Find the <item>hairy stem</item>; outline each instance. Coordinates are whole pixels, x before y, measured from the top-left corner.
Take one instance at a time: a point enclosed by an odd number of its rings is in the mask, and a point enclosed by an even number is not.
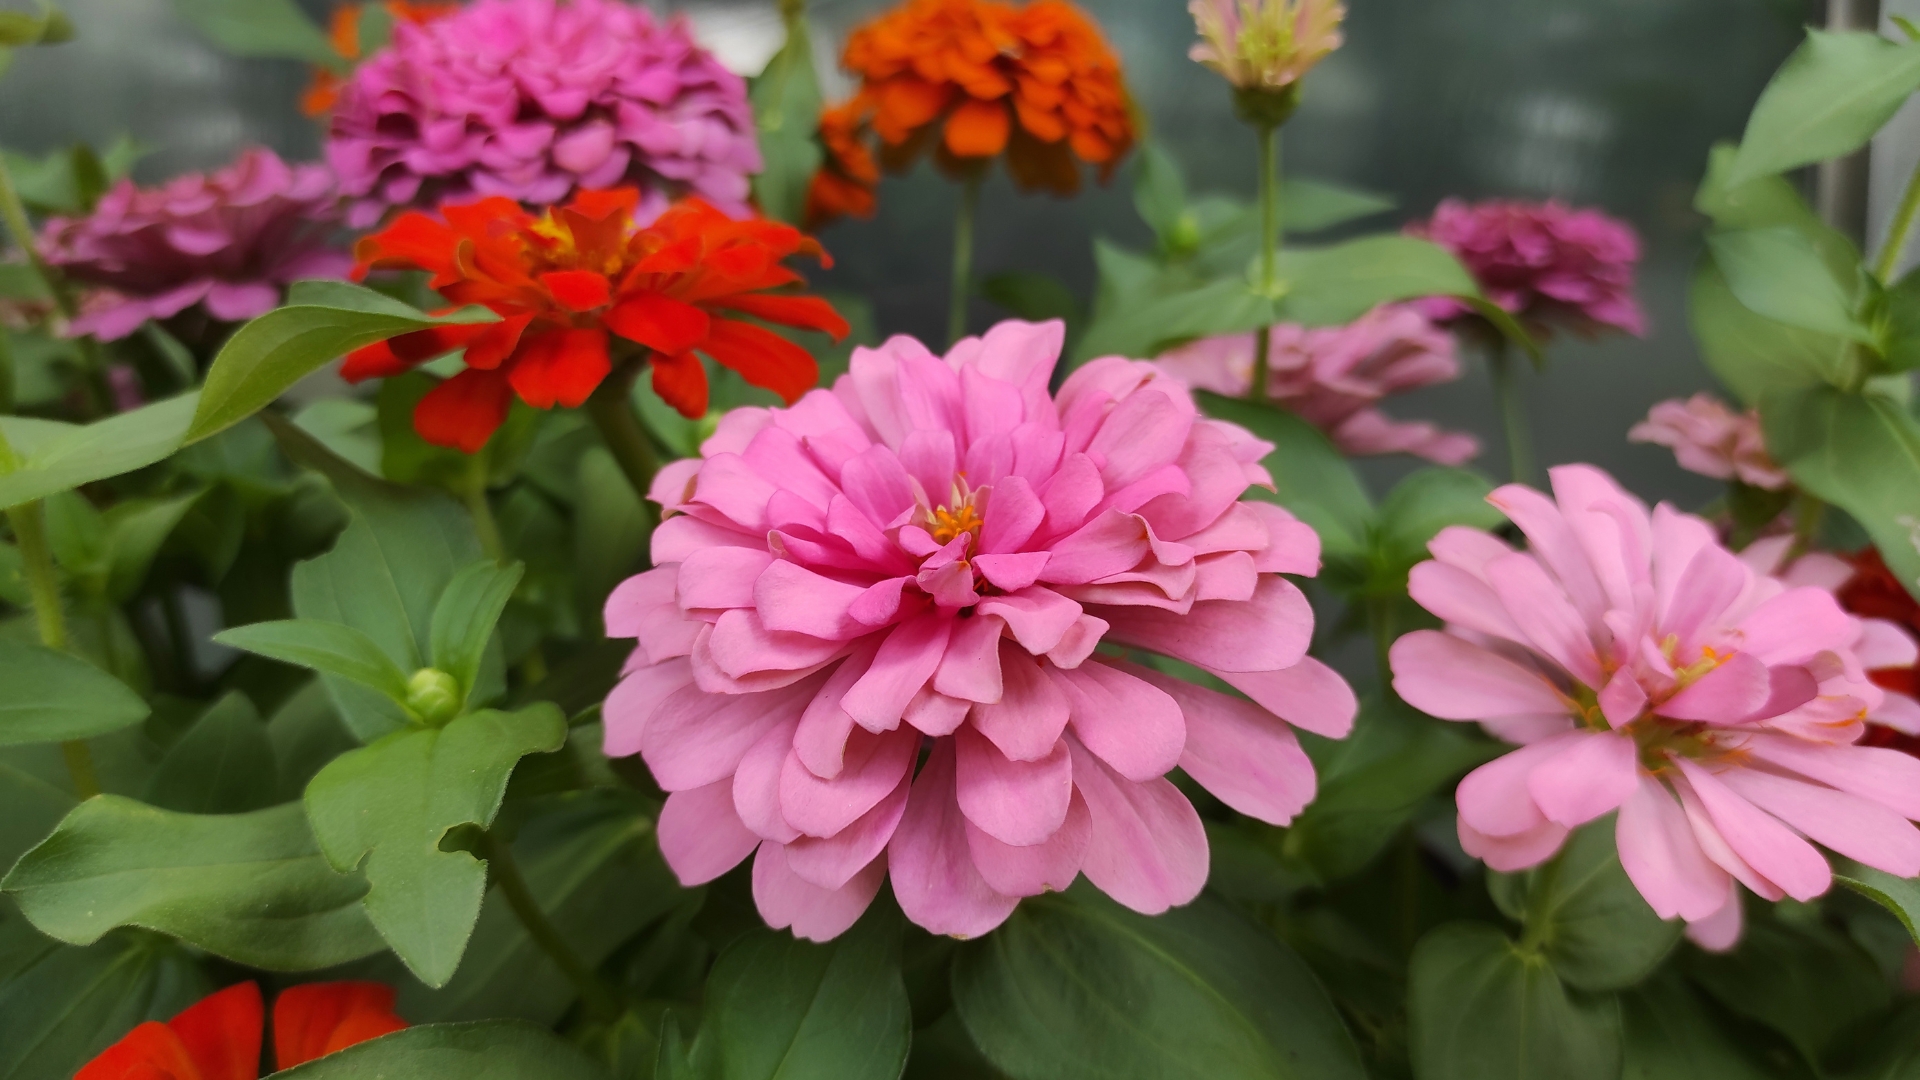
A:
[[[1270,303],[1275,290],[1277,272],[1276,265],[1280,244],[1279,175],[1277,125],[1262,124],[1257,127],[1259,152],[1258,197],[1260,208],[1260,292]],[[1250,400],[1267,401],[1270,376],[1271,324],[1259,327],[1256,331],[1254,360],[1249,391]]]
[[[580,958],[560,934],[529,889],[507,842],[490,832],[485,835],[484,851],[494,879],[510,908],[536,945],[550,957],[576,989],[586,1010],[596,1018],[610,1020],[619,1017],[625,1010],[618,995]]]
[[[1502,419],[1509,460],[1510,479],[1518,484],[1531,482],[1533,471],[1533,456],[1525,406],[1516,377],[1513,360],[1504,338],[1496,338],[1490,346],[1488,355],[1489,369]]]
[[[1875,273],[1882,283],[1890,284],[1911,234],[1916,218],[1920,213],[1920,165],[1916,165],[1915,171],[1909,180],[1888,235],[1876,262]]]
[[[41,642],[50,650],[67,651],[69,639],[58,581],[46,533],[43,503],[36,501],[9,508],[7,512],[18,547]],[[88,746],[84,740],[73,740],[62,744],[63,754],[77,795],[84,800],[102,792]],[[7,471],[11,471],[13,455],[9,446],[5,451]]]
[[[963,182],[956,214],[955,226],[952,279],[950,285],[948,344],[956,342],[965,335],[974,243],[974,222],[982,181],[980,175],[971,175]]]
[[[61,314],[70,318],[77,312],[74,300],[64,281],[47,267],[36,248],[34,232],[4,159],[0,159],[0,220],[4,220],[6,228],[33,268],[47,286]]]
[[[488,498],[487,487],[487,469],[484,457],[476,454],[470,458],[468,475],[461,487],[460,496],[474,522],[477,536],[485,554],[499,564],[505,564],[506,558],[502,538]]]

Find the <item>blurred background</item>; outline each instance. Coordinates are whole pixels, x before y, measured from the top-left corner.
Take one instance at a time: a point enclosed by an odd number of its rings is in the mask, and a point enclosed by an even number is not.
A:
[[[1827,6],[1807,0],[1349,0],[1348,44],[1314,74],[1298,117],[1285,128],[1283,159],[1287,172],[1371,190],[1394,200],[1397,210],[1353,227],[1371,232],[1426,213],[1445,195],[1546,197],[1599,206],[1634,223],[1648,244],[1639,287],[1653,324],[1649,339],[1556,343],[1547,373],[1526,380],[1542,461],[1595,461],[1646,496],[1696,505],[1718,493],[1719,483],[1679,471],[1668,450],[1625,443],[1625,432],[1655,401],[1711,386],[1687,332],[1686,289],[1703,221],[1689,205],[1711,143],[1738,135],[1759,88]],[[227,58],[175,16],[172,0],[61,0],[80,36],[59,49],[23,50],[0,86],[0,145],[38,153],[82,139],[102,146],[125,132],[151,150],[135,171],[143,182],[225,162],[242,143],[263,143],[294,159],[317,157],[317,131],[295,106],[309,73],[298,63]],[[1154,137],[1183,163],[1192,189],[1251,196],[1254,184],[1253,136],[1234,120],[1224,82],[1185,57],[1194,26],[1182,0],[1078,0],[1104,25]],[[832,225],[821,237],[838,262],[820,284],[872,298],[880,332],[942,337],[955,189],[924,166],[912,176],[885,181],[876,219]],[[1059,277],[1086,303],[1093,289],[1092,238],[1145,248],[1150,234],[1133,209],[1129,167],[1074,200],[1019,195],[999,176],[984,194],[976,262],[980,274],[1023,268]],[[773,0],[676,0],[663,6],[691,16],[701,39],[735,70],[751,75],[782,42]],[[1480,432],[1489,470],[1501,469],[1497,422],[1479,357],[1469,356],[1462,381],[1389,401],[1388,412]],[[811,7],[829,99],[847,90],[833,66],[844,33],[888,0],[815,0]],[[1898,189],[1920,148],[1920,112],[1896,123],[1900,149],[1875,155],[1874,187]],[[1366,466],[1378,487],[1410,463],[1376,460]],[[1001,313],[982,299],[972,312],[976,329]],[[302,0],[323,19],[329,0]]]

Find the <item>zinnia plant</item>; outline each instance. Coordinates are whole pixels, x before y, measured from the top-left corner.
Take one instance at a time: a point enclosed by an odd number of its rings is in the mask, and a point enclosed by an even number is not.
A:
[[[244,981],[208,996],[164,1023],[147,1021],[81,1068],[74,1080],[257,1080],[265,1020],[261,991],[256,983]],[[394,989],[378,983],[334,982],[299,985],[283,990],[275,1000],[272,1015],[272,1058],[275,1069],[288,1069],[408,1026],[393,1011]]]

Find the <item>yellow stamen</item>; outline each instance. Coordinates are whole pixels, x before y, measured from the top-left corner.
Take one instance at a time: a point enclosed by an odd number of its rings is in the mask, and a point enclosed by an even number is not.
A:
[[[962,533],[973,533],[977,541],[982,521],[970,499],[962,503],[956,512],[943,507],[931,510],[932,527],[929,531],[935,541],[943,546],[951,542]]]

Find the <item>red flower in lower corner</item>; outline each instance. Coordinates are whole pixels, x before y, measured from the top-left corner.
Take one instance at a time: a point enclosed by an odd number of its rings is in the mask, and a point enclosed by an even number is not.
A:
[[[258,1080],[263,1036],[263,1000],[257,983],[245,982],[220,990],[182,1011],[167,1022],[145,1021],[80,1069],[74,1080]],[[286,1069],[408,1026],[392,1009],[395,993],[391,987],[371,982],[333,982],[298,985],[282,992],[273,1005],[274,1068]]]
[[[706,414],[708,387],[698,352],[791,402],[816,384],[818,368],[808,351],[773,332],[732,315],[844,337],[849,325],[825,300],[780,289],[802,282],[781,260],[796,254],[811,254],[830,264],[819,244],[789,226],[765,220],[735,220],[697,199],[683,199],[646,227],[635,223],[637,190],[581,191],[571,202],[535,216],[505,197],[441,207],[440,218],[412,211],[358,244],[356,276],[381,267],[430,271],[431,287],[455,305],[483,305],[502,317],[500,322],[423,330],[353,352],[341,372],[350,381],[393,375],[434,357],[462,348],[467,368],[425,395],[415,412],[415,427],[429,442],[475,452],[503,421],[514,394],[536,408],[579,407],[611,371],[610,334],[650,350],[653,386],[664,399],[690,418]]]

